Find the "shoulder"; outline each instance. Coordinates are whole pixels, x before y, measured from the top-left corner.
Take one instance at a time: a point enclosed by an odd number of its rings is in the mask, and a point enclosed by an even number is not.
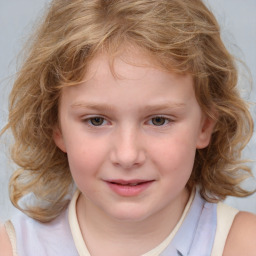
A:
[[[256,215],[246,212],[239,212],[236,216],[232,225],[228,236],[227,239],[223,255],[226,256],[242,256],[240,255],[247,256],[253,256],[255,255],[256,247]]]
[[[0,224],[0,249],[1,253],[4,253],[2,254],[6,256],[10,256],[14,255],[12,253],[12,248],[11,243],[9,237],[7,233],[4,225]]]

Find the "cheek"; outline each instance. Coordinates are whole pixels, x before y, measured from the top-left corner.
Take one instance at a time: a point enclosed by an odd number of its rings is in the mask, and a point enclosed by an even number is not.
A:
[[[99,170],[99,167],[105,159],[106,151],[102,145],[96,142],[98,141],[94,141],[90,143],[90,140],[81,140],[77,143],[72,142],[68,144],[67,149],[67,153],[70,169],[72,174],[75,181],[81,180],[92,175],[97,175],[97,170]]]
[[[93,181],[97,178],[98,171],[100,168],[99,158],[100,152],[92,148],[86,147],[78,146],[77,145],[76,150],[67,152],[70,170],[74,181],[79,190],[86,194],[89,193],[97,193],[96,189],[93,185]]]
[[[159,166],[161,166],[161,170],[167,173],[179,174],[181,178],[183,175],[187,176],[191,174],[193,168],[196,150],[196,146],[194,141],[188,136],[184,135],[182,136],[175,136],[167,140],[167,139],[159,143],[155,143],[151,151],[151,155],[154,162]]]

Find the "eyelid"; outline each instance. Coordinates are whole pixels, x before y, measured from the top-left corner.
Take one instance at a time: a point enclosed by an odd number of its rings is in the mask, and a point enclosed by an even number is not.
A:
[[[157,118],[157,117],[165,119],[167,122],[168,120],[167,124],[160,125],[158,126],[153,124],[149,124],[156,127],[162,127],[167,125],[175,121],[174,118],[172,118],[169,116],[158,114],[160,115],[154,115],[149,118],[147,122],[148,124],[151,120],[152,122],[152,119]]]
[[[85,115],[87,116],[82,117],[82,121],[88,125],[88,126],[93,127],[98,127],[98,128],[103,126],[107,125],[107,124],[95,125],[89,123],[91,119],[92,120],[94,118],[101,118],[105,121],[102,122],[105,122],[110,123],[105,116],[101,115]]]
[[[175,119],[175,117],[173,116],[162,114],[156,114],[149,117],[149,119],[150,119],[158,117],[162,118],[172,121],[176,120]]]

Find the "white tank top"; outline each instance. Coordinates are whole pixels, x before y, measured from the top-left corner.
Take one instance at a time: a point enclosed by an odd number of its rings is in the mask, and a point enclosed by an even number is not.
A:
[[[222,204],[215,204],[207,202],[201,198],[198,192],[192,194],[179,221],[174,229],[166,239],[158,246],[142,256],[218,256],[222,255],[226,239],[234,218],[238,211]],[[12,234],[10,224],[6,226],[14,251],[14,256],[17,250],[17,256],[91,256],[83,239],[76,215],[76,202],[80,192],[76,192],[71,201],[69,208],[54,220],[48,223],[42,223],[34,220],[21,213],[15,216],[11,221],[16,234]]]

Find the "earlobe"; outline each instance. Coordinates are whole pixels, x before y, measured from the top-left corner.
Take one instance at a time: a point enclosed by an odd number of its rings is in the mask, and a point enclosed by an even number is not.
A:
[[[66,153],[66,148],[63,137],[62,133],[59,127],[55,127],[53,131],[53,139],[57,147],[62,150],[62,151]]]
[[[212,119],[209,117],[204,117],[204,119],[201,126],[201,130],[199,135],[198,138],[197,145],[197,149],[201,149],[207,147],[209,145],[213,131],[214,127],[215,127],[216,121]]]

